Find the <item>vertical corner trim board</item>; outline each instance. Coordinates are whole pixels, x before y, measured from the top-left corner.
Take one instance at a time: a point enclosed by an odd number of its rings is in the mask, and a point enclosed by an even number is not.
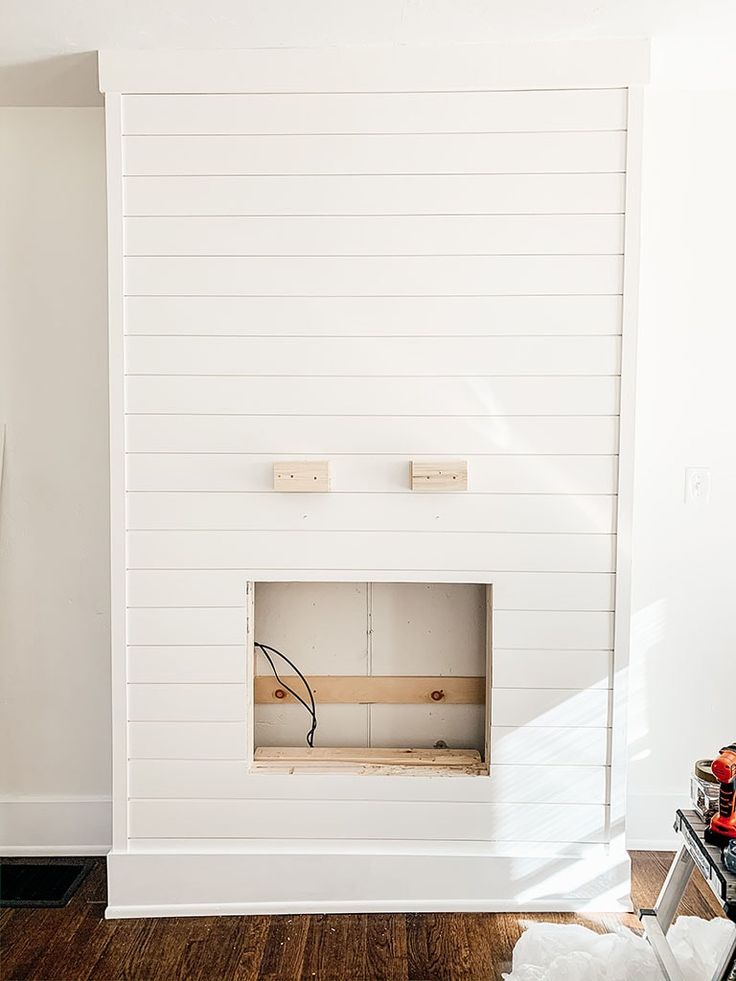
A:
[[[628,611],[628,550],[638,217],[640,86],[647,81],[648,47],[638,42],[589,42],[350,51],[102,52],[100,61],[107,116],[110,331],[113,656],[113,852],[108,915],[391,909],[616,909],[627,905],[626,859],[616,843],[621,840],[623,719],[616,682],[628,659],[625,631],[613,629],[614,614]],[[490,762],[490,775],[393,772],[264,772],[254,767],[255,732],[255,583],[333,583],[341,619],[364,601],[349,585],[382,586],[387,623],[400,634],[414,614],[390,584],[485,584],[486,705],[380,704],[372,735],[397,732],[413,712],[477,711],[477,748]],[[469,667],[457,635],[443,645],[453,671],[435,662],[442,612],[432,642],[408,657],[361,637],[372,661],[364,675],[403,676],[406,689],[449,673],[453,698],[475,704],[481,664]],[[361,679],[346,643],[313,675]],[[564,876],[583,856],[590,880]],[[191,875],[162,875],[172,855]],[[302,602],[293,617],[316,615]]]

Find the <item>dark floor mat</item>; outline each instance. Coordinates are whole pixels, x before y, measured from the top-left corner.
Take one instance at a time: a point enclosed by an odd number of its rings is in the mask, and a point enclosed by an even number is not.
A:
[[[0,864],[0,907],[62,907],[67,904],[89,870],[89,863],[64,864],[22,863],[13,862]]]

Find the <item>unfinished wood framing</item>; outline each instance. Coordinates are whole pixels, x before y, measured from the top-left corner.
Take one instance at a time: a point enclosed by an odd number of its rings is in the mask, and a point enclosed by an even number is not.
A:
[[[483,704],[485,700],[485,679],[481,677],[363,676],[318,676],[311,675],[308,679],[316,703],[351,704],[421,704],[441,703],[452,704]],[[296,702],[295,698],[286,690],[286,685],[303,695],[303,681],[296,675],[281,675],[283,686],[271,675],[263,675],[255,677],[254,694],[256,704]]]
[[[327,772],[336,770],[341,772],[374,773],[385,775],[405,773],[413,769],[425,775],[434,774],[476,775],[485,772],[480,753],[474,750],[438,749],[427,750],[405,749],[355,748],[262,747],[255,750],[254,764],[255,768],[286,770],[290,772],[306,771],[311,772]]]
[[[245,674],[246,684],[249,691],[253,689],[256,666],[255,651],[255,583],[249,580],[246,584],[245,597],[245,635],[246,653]],[[247,758],[252,759],[255,746],[255,732],[253,726],[246,726],[246,748]]]
[[[484,750],[483,758],[486,764],[490,767],[491,749],[490,741],[491,737],[491,724],[492,720],[491,713],[491,694],[493,681],[492,677],[493,669],[493,588],[492,584],[487,584],[485,590],[485,680],[484,689],[485,693]]]
[[[287,462],[276,462],[273,466],[273,482],[274,490],[285,492],[328,492],[330,488],[329,461],[289,461]]]
[[[428,656],[436,672],[427,675],[397,674],[317,674],[306,670],[305,675],[316,704],[342,706],[426,706],[432,717],[434,706],[440,711],[442,706],[483,706],[483,738],[476,746],[454,742],[454,748],[446,749],[444,731],[440,728],[433,748],[409,743],[400,748],[384,748],[359,744],[349,748],[338,745],[342,736],[332,733],[333,747],[258,746],[250,756],[255,770],[303,771],[327,773],[333,770],[372,774],[404,773],[411,768],[431,768],[434,774],[462,772],[471,775],[488,775],[490,766],[492,635],[493,602],[492,585],[481,585],[483,600],[480,628],[482,632],[483,674],[454,675],[449,673],[457,663],[449,644],[446,667],[444,663],[444,647],[438,662],[436,644],[434,656],[422,648],[421,633],[418,639],[423,661]],[[306,698],[303,679],[294,674],[280,673],[277,680],[262,664],[258,675],[253,632],[249,631],[247,643],[250,654],[250,689],[253,706],[294,706],[297,700],[289,689]],[[410,606],[402,609],[399,619],[418,623],[423,613]],[[249,595],[258,595],[254,584],[249,584]],[[344,738],[354,740],[354,734],[346,733]],[[367,630],[372,635],[370,615]],[[402,739],[400,731],[394,738]]]

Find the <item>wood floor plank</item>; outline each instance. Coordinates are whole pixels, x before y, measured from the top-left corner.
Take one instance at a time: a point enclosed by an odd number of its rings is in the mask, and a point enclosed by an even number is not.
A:
[[[141,981],[145,975],[130,973],[130,960],[134,960],[133,967],[137,966],[133,954],[144,942],[146,938],[160,929],[160,920],[131,919],[111,921],[109,923],[110,930],[108,943],[104,947],[98,959],[92,964],[86,977],[78,979],[81,981]]]
[[[406,916],[402,914],[373,914],[367,917],[366,932],[366,973],[370,981],[408,981],[408,960],[406,926]]]
[[[270,918],[265,916],[253,916],[231,917],[216,917],[205,940],[190,941],[185,961],[182,965],[180,977],[189,981],[212,981],[217,978],[229,981],[258,981],[260,966],[268,935]]]
[[[189,917],[173,917],[157,920],[157,927],[143,937],[139,943],[130,951],[124,963],[128,972],[123,976],[149,981],[169,981],[183,977],[182,967],[188,952],[188,943],[196,941],[205,941],[212,922],[212,918]]]
[[[3,981],[25,981],[29,979],[36,981],[35,965],[49,947],[63,951],[63,943],[56,943],[56,935],[61,932],[71,919],[77,920],[82,908],[71,904],[65,908],[20,908],[15,910],[15,916],[3,930],[0,939],[3,954],[2,963]]]
[[[89,935],[104,919],[106,880],[104,872],[104,863],[94,863],[69,905],[69,915],[59,916],[60,925],[49,947],[41,950],[39,956],[32,964],[32,977],[45,979],[75,977],[84,973],[83,964],[90,958]],[[59,949],[64,950],[64,959],[63,972],[59,974],[60,966],[53,953]],[[93,897],[100,895],[100,885],[103,902],[94,902]],[[83,959],[73,963],[75,953],[83,955]],[[80,947],[78,937],[79,933],[85,938]],[[105,932],[98,931],[98,936],[103,937]],[[59,913],[65,912],[60,908]]]
[[[259,968],[258,981],[298,981],[301,976],[304,955],[311,917],[305,915],[271,917],[265,949]]]
[[[500,914],[462,913],[465,931],[468,939],[471,976],[479,981],[501,978],[501,972],[510,970],[510,960],[507,956],[509,945],[507,935],[503,932],[504,922],[507,918]]]
[[[73,921],[73,928],[69,934],[58,933],[53,944],[42,953],[42,957],[33,965],[34,977],[42,978],[46,981],[67,981],[71,978],[85,978],[108,944],[115,928],[113,924],[104,919],[105,903],[90,903],[81,904],[81,913],[78,919]]]
[[[471,972],[471,957],[468,937],[463,920],[463,914],[450,913],[446,914],[407,914],[407,944],[410,981],[476,981]]]
[[[358,914],[327,914],[312,916],[305,947],[300,981],[365,981],[366,941],[366,916]]]

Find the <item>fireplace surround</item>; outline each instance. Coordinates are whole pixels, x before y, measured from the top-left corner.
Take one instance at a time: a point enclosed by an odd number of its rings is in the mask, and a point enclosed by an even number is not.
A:
[[[528,45],[100,53],[100,80],[105,95],[108,180],[112,553],[113,827],[107,916],[395,910],[612,910],[629,908],[629,864],[624,845],[629,582],[641,92],[649,67],[645,43],[595,41]],[[292,669],[278,681],[253,645],[276,647],[304,672],[319,716],[313,751],[304,742],[311,717],[282,684],[297,690]]]

